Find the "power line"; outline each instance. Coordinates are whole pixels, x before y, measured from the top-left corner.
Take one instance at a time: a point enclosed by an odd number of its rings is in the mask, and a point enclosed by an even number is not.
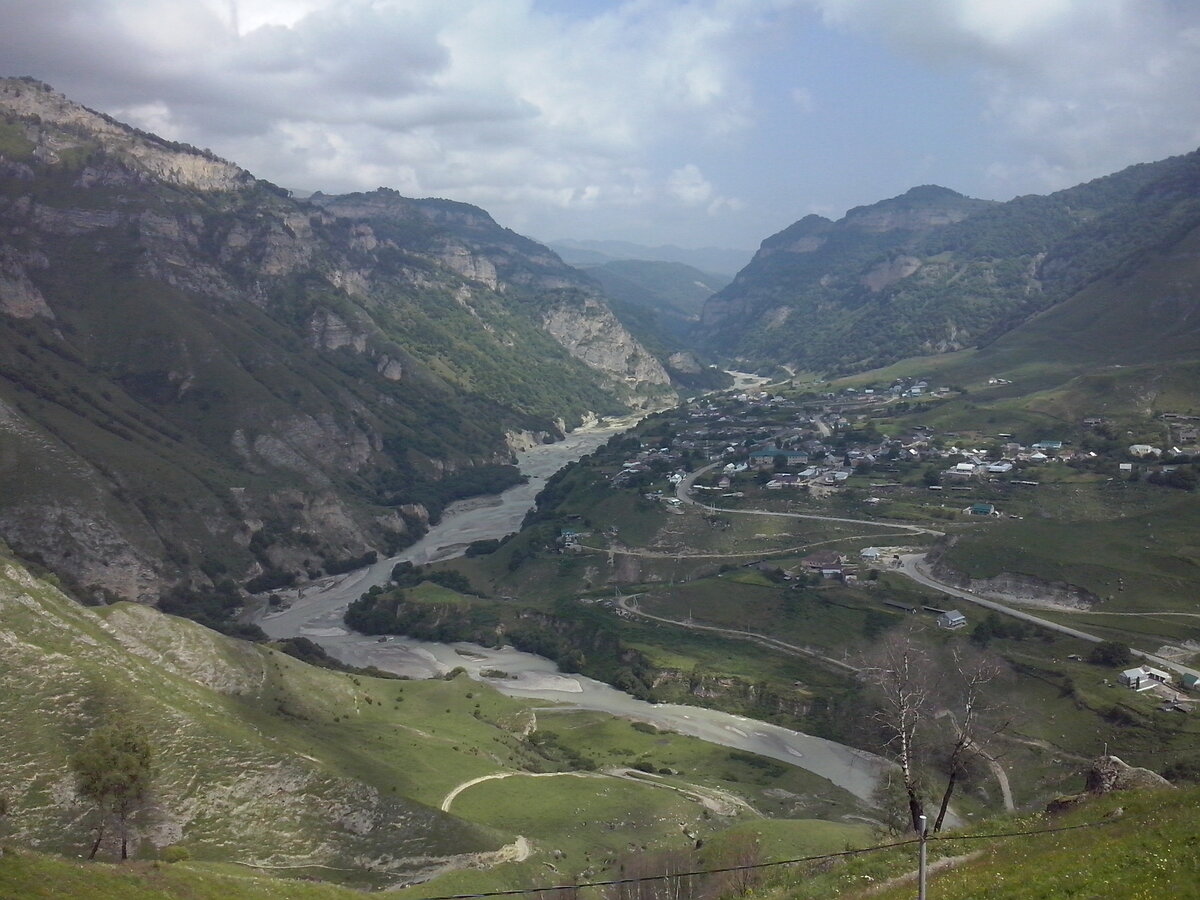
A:
[[[557,891],[573,891],[585,888],[625,885],[681,878],[761,869],[848,857],[920,844],[922,840],[918,837],[870,847],[775,861],[610,880],[475,893],[435,896],[423,900],[479,900],[483,898],[536,894]],[[1082,824],[1027,831],[1015,831],[973,835],[938,835],[927,837],[927,843],[1005,838],[1031,836],[1070,831],[1114,824],[1119,819],[1105,819]]]

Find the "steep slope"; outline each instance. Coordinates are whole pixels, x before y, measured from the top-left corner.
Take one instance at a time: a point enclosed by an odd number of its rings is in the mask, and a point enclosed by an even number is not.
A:
[[[895,376],[919,372],[936,376],[939,382],[968,385],[972,395],[958,404],[996,401],[1044,412],[1068,423],[1092,415],[1150,416],[1165,412],[1185,412],[1200,402],[1200,381],[1196,377],[1200,356],[1200,224],[1176,238],[1163,237],[1158,245],[1123,261],[1114,272],[1099,277],[1067,299],[1030,318],[978,349],[899,363],[894,370],[883,369],[876,377],[885,383]]]
[[[149,807],[136,821],[134,855],[181,842],[194,858],[258,864],[348,880],[389,880],[472,859],[467,854],[495,851],[505,842],[501,836],[436,810],[439,797],[462,778],[498,770],[498,761],[470,752],[467,747],[490,745],[499,755],[518,739],[495,723],[521,707],[481,687],[476,693],[488,721],[467,715],[463,686],[441,681],[415,684],[360,677],[314,668],[275,651],[223,637],[198,625],[131,603],[94,610],[82,608],[5,557],[0,560],[0,753],[5,761],[0,784],[10,803],[6,838],[18,845],[74,855],[89,844],[95,815],[74,799],[68,760],[88,731],[108,721],[142,726],[153,749],[154,776]],[[421,731],[446,706],[457,708],[458,716],[438,715],[440,738]]]
[[[916,188],[901,197],[851,211],[837,223],[811,215],[765,241],[754,261],[706,305],[702,327],[705,343],[714,350],[759,361],[789,362],[803,368],[837,372],[859,371],[914,355],[946,352],[985,343],[1106,275],[1136,269],[1146,254],[1177,240],[1200,220],[1196,189],[1200,181],[1200,154],[1192,154],[1134,168],[1044,197],[1027,196],[1002,204],[975,202],[941,188]]]
[[[707,273],[686,264],[640,260],[620,260],[585,268],[586,273],[600,283],[617,313],[630,325],[641,340],[649,346],[658,346],[673,352],[690,348],[692,331],[708,298],[728,284],[728,278]]]
[[[6,435],[0,453],[0,531],[18,551],[51,567],[83,592],[152,601],[175,585],[174,608],[204,610],[211,619],[239,599],[230,578],[265,588],[348,564],[372,547],[387,552],[412,540],[450,499],[512,483],[507,433],[555,434],[591,414],[617,411],[669,395],[665,372],[616,320],[599,295],[549,251],[498,226],[482,210],[442,201],[406,201],[389,192],[305,202],[208,153],[142,133],[72,103],[39,82],[0,80],[0,418]]]

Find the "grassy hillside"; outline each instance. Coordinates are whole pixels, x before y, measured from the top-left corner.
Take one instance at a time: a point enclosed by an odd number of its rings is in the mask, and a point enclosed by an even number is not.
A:
[[[135,817],[133,856],[143,861],[161,859],[169,846],[191,858],[178,867],[97,868],[99,883],[128,896],[277,896],[260,875],[295,876],[367,887],[428,878],[424,894],[542,883],[551,860],[562,877],[612,873],[631,844],[656,850],[682,849],[749,820],[858,816],[862,807],[844,792],[807,772],[597,714],[546,712],[462,677],[424,681],[379,678],[313,667],[268,647],[231,640],[193,623],[126,602],[96,609],[81,607],[7,558],[0,562],[0,793],[10,801],[0,838],[12,848],[74,857],[88,851],[96,821],[91,809],[75,799],[67,761],[89,732],[105,722],[132,723],[144,729],[153,749],[154,780],[148,806]],[[55,873],[54,897],[87,896],[78,866],[24,853],[0,859],[0,897],[22,896],[20,886]],[[817,822],[806,828],[814,840],[865,838],[865,831],[842,822]],[[111,835],[101,849],[101,859],[114,855]],[[336,896],[316,889],[296,896]]]
[[[1200,872],[1195,846],[1200,839],[1195,813],[1200,793],[1194,789],[1124,792],[1098,798],[1060,817],[1038,815],[984,822],[958,839],[936,840],[930,843],[929,895],[952,900],[986,897],[998,900],[1049,900],[1063,897],[1134,898],[1191,897]],[[173,864],[89,865],[26,851],[8,852],[0,861],[0,899],[31,900],[85,896],[92,900],[344,900],[362,894],[334,886],[268,878],[190,862]],[[915,892],[916,846],[847,857],[838,856],[847,846],[832,834],[823,842],[804,839],[796,829],[785,830],[759,825],[753,828],[767,861],[830,853],[830,860],[766,871],[754,893],[772,900],[807,900],[811,898],[911,898]],[[986,835],[1014,832],[1011,836],[990,838]]]

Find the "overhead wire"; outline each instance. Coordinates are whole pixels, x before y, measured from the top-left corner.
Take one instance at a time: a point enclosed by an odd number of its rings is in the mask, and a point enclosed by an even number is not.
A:
[[[559,891],[574,891],[586,888],[617,886],[674,879],[762,869],[855,856],[920,844],[923,839],[917,837],[869,847],[761,863],[754,863],[617,879],[548,886],[429,897],[422,900],[480,900],[484,898],[536,894]],[[995,839],[1041,835],[1115,824],[1119,819],[1109,818],[1081,824],[1025,831],[1014,831],[967,835],[932,835],[925,838],[926,844],[955,841]]]

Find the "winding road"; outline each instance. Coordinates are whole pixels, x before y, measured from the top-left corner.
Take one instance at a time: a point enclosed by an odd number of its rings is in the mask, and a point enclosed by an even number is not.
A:
[[[1040,627],[1092,643],[1102,643],[1106,638],[1032,614],[994,600],[982,598],[973,592],[938,580],[923,565],[925,554],[902,555],[898,571],[919,584],[995,612],[1035,624]],[[719,513],[794,518],[891,528],[904,532],[944,536],[944,532],[920,526],[840,517],[763,510],[731,509],[712,506],[698,502],[691,494],[695,479],[719,466],[717,461],[691,473],[677,485],[676,494],[681,502]],[[1145,651],[1131,649],[1133,655],[1162,668],[1200,678],[1200,671]],[[1146,615],[1130,613],[1126,615]]]

